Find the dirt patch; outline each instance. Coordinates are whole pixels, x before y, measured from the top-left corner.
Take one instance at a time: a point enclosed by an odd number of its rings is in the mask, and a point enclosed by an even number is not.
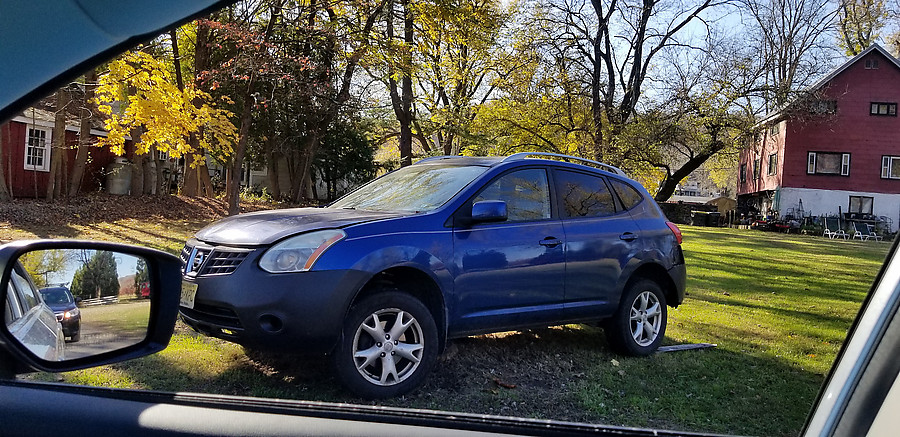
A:
[[[589,327],[569,326],[485,335],[454,340],[440,357],[437,364],[422,387],[400,398],[374,402],[352,397],[339,388],[329,358],[273,355],[247,350],[251,365],[259,372],[293,386],[318,400],[392,406],[582,422],[595,422],[601,418],[585,409],[578,395],[578,385],[592,365],[608,356],[602,330]]]

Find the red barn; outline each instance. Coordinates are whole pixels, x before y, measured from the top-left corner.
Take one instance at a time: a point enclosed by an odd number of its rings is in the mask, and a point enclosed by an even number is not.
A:
[[[896,115],[900,98],[900,62],[878,45],[873,45],[832,72],[812,87],[805,96],[792,103],[784,110],[768,116],[760,123],[756,141],[740,154],[738,192],[738,205],[764,213],[771,211],[782,217],[788,215],[833,216],[843,212],[845,218],[895,223],[900,222],[900,118]]]
[[[60,159],[60,150],[51,149],[54,121],[54,114],[49,111],[33,108],[0,126],[0,134],[3,146],[3,152],[0,160],[7,185],[13,197],[46,197],[47,186],[52,159]],[[107,179],[104,171],[117,157],[106,148],[90,147],[81,187],[82,192],[99,191]],[[67,156],[67,166],[63,171],[67,178],[71,173],[75,160],[79,136],[79,121],[69,120],[66,127],[65,152]],[[95,127],[90,133],[94,138],[106,136],[106,132]]]

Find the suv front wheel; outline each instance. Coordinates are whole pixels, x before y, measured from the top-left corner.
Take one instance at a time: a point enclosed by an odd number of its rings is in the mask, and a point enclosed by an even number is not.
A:
[[[617,311],[612,317],[604,322],[604,329],[611,348],[618,353],[631,356],[646,356],[656,351],[664,337],[667,321],[667,312],[665,296],[657,283],[648,279],[639,279],[628,286],[623,296]]]
[[[400,396],[418,387],[424,380],[436,360],[438,345],[437,329],[431,313],[419,300],[407,294],[395,291],[385,291],[363,299],[352,307],[345,321],[340,343],[334,357],[338,377],[347,388],[363,397],[373,399]]]

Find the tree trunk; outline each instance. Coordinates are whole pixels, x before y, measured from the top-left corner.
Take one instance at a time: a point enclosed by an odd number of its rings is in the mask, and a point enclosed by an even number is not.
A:
[[[676,190],[679,183],[690,174],[697,169],[713,155],[723,148],[720,147],[713,149],[715,151],[706,151],[693,157],[666,178],[654,197],[657,202],[662,202],[668,200]]]
[[[131,153],[132,168],[131,183],[131,195],[138,196],[144,194],[145,184],[145,156],[137,154],[137,150],[138,146],[141,141],[142,131],[139,127],[131,130],[130,135],[132,139],[133,147]]]
[[[62,168],[66,154],[65,128],[66,122],[66,107],[69,101],[69,93],[63,89],[57,90],[56,106],[51,153],[45,158],[50,159],[50,171],[47,184],[46,199],[51,202],[59,197],[60,191]]]
[[[147,165],[147,176],[149,176],[149,183],[147,183],[147,179],[145,179],[145,193],[153,195],[159,194],[159,189],[161,185],[160,180],[160,175],[156,147],[155,145],[151,145],[150,147]]]
[[[85,92],[80,115],[81,119],[79,141],[74,164],[68,190],[69,196],[73,197],[79,194],[83,180],[84,171],[89,152],[92,142],[92,138],[90,132],[93,101],[95,85],[98,79],[96,69],[91,69],[87,74],[85,78]]]
[[[6,175],[3,166],[4,157],[6,156],[4,153],[5,137],[4,132],[8,134],[8,123],[5,132],[2,125],[0,125],[0,202],[4,202],[9,201],[11,197],[6,181]],[[9,161],[11,159],[7,156],[5,160]]]
[[[413,120],[411,108],[412,97],[412,80],[410,71],[402,72],[400,91],[392,70],[388,83],[393,110],[400,125],[399,145],[401,167],[411,165],[412,161],[412,132],[411,127]],[[400,0],[404,16],[404,42],[408,47],[412,47],[414,40],[412,11],[409,5],[409,0]],[[393,3],[388,8],[386,27],[388,39],[394,39],[393,16]],[[412,59],[406,59],[405,65],[411,65]]]
[[[253,99],[251,82],[245,97],[243,112],[241,118],[241,124],[238,144],[235,149],[235,153],[232,160],[232,165],[229,171],[229,184],[227,198],[229,216],[240,213],[240,204],[239,200],[242,172],[242,168],[246,150],[252,113]]]
[[[266,154],[267,176],[267,190],[274,200],[278,200],[281,198],[279,174],[278,156],[274,149],[274,135],[270,135],[266,142]]]

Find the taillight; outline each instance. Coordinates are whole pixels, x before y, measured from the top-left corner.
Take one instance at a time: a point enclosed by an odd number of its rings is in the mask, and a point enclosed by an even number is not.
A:
[[[670,229],[672,231],[676,238],[676,240],[679,245],[682,244],[682,240],[683,240],[681,231],[680,230],[675,223],[667,221],[666,224]]]

